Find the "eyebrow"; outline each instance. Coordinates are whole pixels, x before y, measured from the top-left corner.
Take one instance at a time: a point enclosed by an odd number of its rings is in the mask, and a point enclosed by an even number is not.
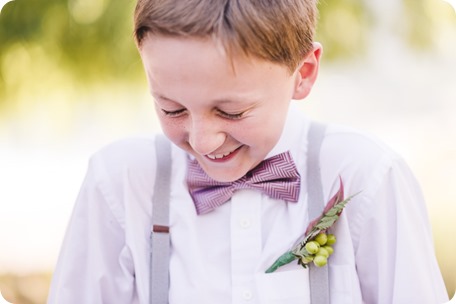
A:
[[[152,91],[151,93],[152,97],[168,101],[175,102],[177,103],[178,102],[165,96],[161,94],[157,94]]]
[[[210,101],[215,105],[227,104],[231,103],[232,104],[242,104],[246,102],[253,105],[257,103],[259,99],[252,99],[247,101],[246,99],[236,98],[237,99],[229,98],[223,98],[219,99],[215,99]],[[180,103],[179,101],[169,98],[161,94],[157,93],[151,92],[152,96],[155,98],[161,99],[162,100],[177,103],[181,104]]]

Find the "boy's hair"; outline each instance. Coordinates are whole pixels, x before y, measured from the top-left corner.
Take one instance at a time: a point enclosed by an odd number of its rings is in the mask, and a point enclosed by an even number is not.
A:
[[[215,38],[220,40],[229,56],[240,51],[244,54],[287,66],[293,72],[305,55],[312,50],[312,45],[317,13],[316,0],[138,0],[136,7],[134,19],[134,32],[137,45],[141,48],[141,43],[148,33],[171,37],[186,37]]]

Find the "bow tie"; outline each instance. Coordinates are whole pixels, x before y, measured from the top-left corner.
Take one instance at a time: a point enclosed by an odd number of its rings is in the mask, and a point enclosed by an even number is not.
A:
[[[265,160],[258,165],[241,178],[233,182],[220,182],[213,179],[205,173],[196,160],[190,160],[188,165],[187,180],[189,191],[196,208],[197,214],[204,214],[209,212],[229,200],[236,190],[243,189],[256,189],[276,199],[280,199],[293,202],[297,202],[299,196],[300,184],[300,177],[295,164],[289,152],[285,152],[272,157]]]

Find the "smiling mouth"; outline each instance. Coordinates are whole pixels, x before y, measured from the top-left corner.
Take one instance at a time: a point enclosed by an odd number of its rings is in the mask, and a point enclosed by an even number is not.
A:
[[[219,154],[207,154],[206,157],[212,160],[223,160],[231,158],[231,156],[235,154],[240,148],[240,147],[230,152],[223,153]]]
[[[213,160],[217,159],[221,159],[224,158],[233,153],[234,152],[228,152],[223,154],[209,155],[211,154],[205,155],[209,158]]]

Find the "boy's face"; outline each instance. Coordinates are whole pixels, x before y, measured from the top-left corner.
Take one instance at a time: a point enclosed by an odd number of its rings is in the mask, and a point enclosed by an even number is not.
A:
[[[165,134],[172,142],[195,157],[201,166],[208,175],[218,181],[233,181],[240,178],[261,162],[277,143],[282,132],[291,98],[306,96],[311,86],[303,88],[303,78],[299,68],[292,75],[286,67],[260,60],[238,56],[230,58],[225,55],[221,46],[212,40],[192,38],[178,38],[150,36],[143,41],[140,52],[145,68],[151,92],[155,101],[156,111]],[[317,70],[319,54],[318,50],[315,67]]]

